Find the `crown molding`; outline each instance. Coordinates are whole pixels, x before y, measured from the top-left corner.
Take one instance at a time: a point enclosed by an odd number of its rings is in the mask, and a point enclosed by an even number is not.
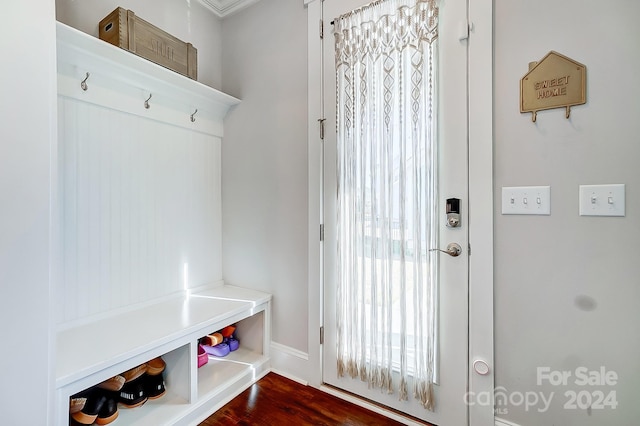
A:
[[[202,4],[213,12],[219,17],[222,18],[226,17],[259,1],[260,0],[197,0]]]

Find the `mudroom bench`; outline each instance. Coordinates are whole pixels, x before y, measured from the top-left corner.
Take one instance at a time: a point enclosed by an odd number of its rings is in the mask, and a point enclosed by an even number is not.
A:
[[[157,400],[150,400],[142,406],[132,409],[120,408],[117,423],[128,425],[155,425],[196,424],[218,409],[269,371],[270,312],[271,294],[232,286],[223,285],[175,297],[135,309],[108,316],[57,332],[56,377],[58,424],[67,424],[70,396],[159,356],[165,361],[166,394]],[[239,349],[222,358],[210,356],[207,364],[198,369],[198,339],[231,324],[236,325],[236,333],[240,342]]]
[[[69,424],[70,397],[157,357],[163,358],[166,393],[135,408],[119,408],[116,425],[152,425],[197,424],[269,371],[271,294],[222,284],[222,145],[224,117],[240,100],[68,26],[57,23],[58,142],[53,169],[56,179],[53,202],[58,226],[54,240],[60,254],[55,266],[55,393],[55,425]],[[234,324],[240,347],[223,357],[208,356],[206,364],[198,368],[198,339]]]

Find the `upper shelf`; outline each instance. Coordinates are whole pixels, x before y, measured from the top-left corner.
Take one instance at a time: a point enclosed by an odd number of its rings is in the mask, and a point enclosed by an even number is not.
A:
[[[87,82],[89,88],[96,83],[118,91],[131,90],[136,97],[153,95],[151,102],[183,108],[187,111],[198,109],[197,118],[207,115],[216,120],[221,120],[232,106],[238,104],[240,100],[154,63],[57,21],[57,44],[58,74],[77,81],[77,89],[88,71],[90,76]]]

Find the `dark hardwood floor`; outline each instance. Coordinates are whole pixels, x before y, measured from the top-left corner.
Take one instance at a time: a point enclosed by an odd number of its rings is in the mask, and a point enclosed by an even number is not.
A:
[[[269,373],[202,423],[199,426],[231,425],[284,426],[290,425],[303,426],[307,425],[324,426],[347,425],[351,426],[372,425],[402,425],[402,424],[309,386],[305,386],[301,384],[273,373]]]

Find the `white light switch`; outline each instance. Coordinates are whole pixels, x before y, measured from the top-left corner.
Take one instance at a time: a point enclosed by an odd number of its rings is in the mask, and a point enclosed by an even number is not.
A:
[[[502,187],[502,214],[507,215],[550,215],[550,186],[530,186],[526,187]]]
[[[625,184],[611,184],[609,185],[580,185],[579,190],[579,212],[581,216],[625,216]]]

